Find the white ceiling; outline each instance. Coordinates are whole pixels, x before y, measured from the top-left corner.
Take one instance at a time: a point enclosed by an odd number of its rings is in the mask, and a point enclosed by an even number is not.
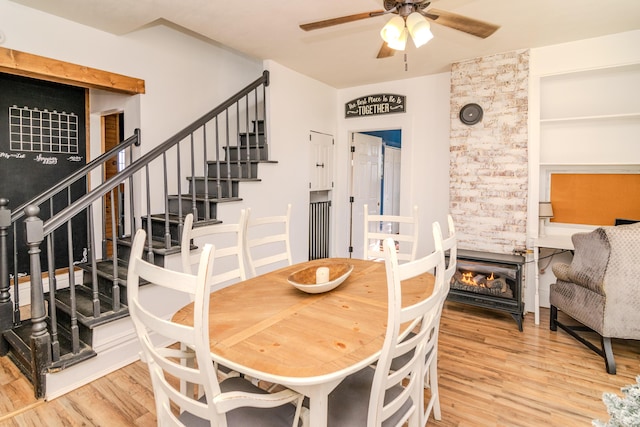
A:
[[[391,58],[375,59],[382,42],[378,33],[390,16],[380,16],[309,32],[301,31],[299,24],[363,12],[382,9],[383,0],[231,0],[12,0],[18,3],[118,35],[126,34],[145,26],[170,23],[258,59],[269,59],[337,88],[341,88],[408,78],[448,71],[452,62],[520,49],[538,47],[640,29],[640,0],[432,0],[432,7],[499,25],[500,29],[487,39],[482,39],[436,24],[431,25],[434,39],[418,50],[409,41],[406,56],[400,52]]]

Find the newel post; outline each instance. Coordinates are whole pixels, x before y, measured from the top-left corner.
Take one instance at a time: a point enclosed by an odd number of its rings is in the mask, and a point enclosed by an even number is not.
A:
[[[7,245],[8,235],[8,230],[11,224],[11,218],[10,211],[7,206],[9,202],[8,199],[0,198],[0,356],[6,355],[8,348],[5,341],[1,336],[1,332],[11,329],[13,325],[13,318],[12,305],[9,291],[10,291]]]
[[[25,208],[26,219],[24,220],[26,241],[29,248],[31,295],[31,333],[30,338],[31,360],[31,370],[36,398],[44,397],[46,384],[45,379],[46,368],[51,364],[51,338],[47,329],[41,266],[40,259],[40,245],[44,239],[43,221],[37,216],[41,211],[37,206],[31,205]]]

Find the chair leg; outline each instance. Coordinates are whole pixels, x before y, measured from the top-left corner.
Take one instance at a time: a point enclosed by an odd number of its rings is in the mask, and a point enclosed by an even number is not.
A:
[[[439,398],[437,367],[437,359],[435,353],[430,355],[425,365],[425,373],[423,379],[421,394],[423,405],[421,409],[422,413],[420,417],[420,425],[424,427],[428,424],[429,414],[433,413],[434,419],[437,420],[441,420],[441,410]],[[424,391],[430,388],[430,396],[429,400],[425,402],[424,397]],[[437,349],[431,350],[437,353]]]
[[[431,393],[433,401],[433,408],[432,408],[435,421],[436,420],[441,420],[441,411],[439,397],[438,381],[437,368],[437,360],[433,359],[435,360],[430,364],[430,383]],[[426,425],[426,419],[425,422]]]
[[[611,338],[607,337],[601,337],[603,356],[605,361],[606,369],[607,373],[614,375],[616,374],[616,366],[612,349]]]
[[[550,307],[550,330],[553,331],[557,331],[557,307],[556,307],[552,305]]]
[[[557,307],[551,305],[550,322],[550,329],[555,332],[558,326],[574,338],[604,359],[607,373],[614,375],[616,374],[616,366],[612,349],[611,338],[600,336],[601,343],[601,347],[599,348],[594,344],[578,333],[578,331],[585,332],[596,332],[590,328],[584,325],[574,326],[570,326],[557,321]]]

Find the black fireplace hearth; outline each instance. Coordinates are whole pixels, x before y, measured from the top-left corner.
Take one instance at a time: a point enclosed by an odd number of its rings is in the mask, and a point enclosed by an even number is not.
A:
[[[524,263],[524,257],[517,255],[501,254],[467,250],[458,250],[457,257],[457,270],[451,280],[448,300],[506,312],[510,313],[517,323],[519,330],[523,330],[522,323],[524,311],[524,304],[522,300],[522,271]]]

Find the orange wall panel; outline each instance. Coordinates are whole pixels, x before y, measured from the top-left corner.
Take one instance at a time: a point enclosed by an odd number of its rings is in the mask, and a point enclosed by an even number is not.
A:
[[[554,216],[550,221],[561,223],[597,225],[613,225],[616,218],[640,219],[640,174],[572,174],[558,173],[551,175],[551,200]]]

